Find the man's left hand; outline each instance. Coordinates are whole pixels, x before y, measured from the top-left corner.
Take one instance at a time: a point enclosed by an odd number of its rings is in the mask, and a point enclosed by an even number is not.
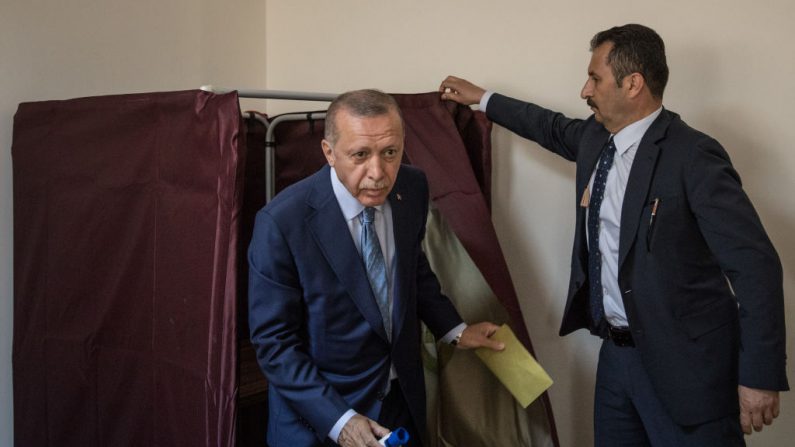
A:
[[[485,347],[496,351],[500,351],[504,349],[504,343],[495,341],[490,338],[500,327],[490,322],[482,322],[476,324],[470,325],[462,332],[460,340],[456,346],[463,349],[470,349],[474,348]]]
[[[380,425],[374,421],[359,414],[354,414],[343,427],[338,440],[338,444],[342,447],[379,447],[378,438],[382,437],[388,434],[390,430]]]
[[[740,385],[738,387],[740,407],[740,418],[742,429],[745,434],[752,434],[752,429],[758,432],[762,430],[764,425],[770,425],[779,414],[779,391],[773,391],[750,388]]]

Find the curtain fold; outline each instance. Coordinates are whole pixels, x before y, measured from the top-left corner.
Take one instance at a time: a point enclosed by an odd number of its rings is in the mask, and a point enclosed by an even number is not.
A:
[[[234,445],[237,346],[236,341],[236,282],[238,226],[244,147],[237,94],[216,95],[198,91],[177,92],[108,96],[21,104],[15,116],[12,152],[14,183],[14,329],[13,351],[15,444],[45,446]]]
[[[478,446],[551,447],[555,445],[551,421],[548,417],[546,403],[538,398],[525,410],[473,352],[458,350],[446,344],[434,343],[433,337],[428,331],[424,334],[423,355],[426,383],[428,387],[429,425],[432,437],[427,447]],[[446,295],[450,297],[465,320],[471,322],[488,320],[499,325],[510,322],[510,316],[489,287],[482,274],[449,226],[438,208],[433,208],[429,216],[423,247]]]
[[[441,102],[437,92],[423,94],[393,95],[401,108],[406,126],[406,153],[410,162],[424,170],[428,177],[432,202],[439,211],[439,217],[431,213],[425,244],[428,255],[443,287],[467,321],[491,320],[498,323],[508,323],[528,350],[533,352],[514,286],[490,217],[491,124],[483,114],[450,102]],[[438,398],[436,445],[472,445],[495,446],[507,445],[538,446],[557,446],[558,441],[548,394],[544,394],[525,411],[519,407],[502,386],[470,352],[459,353],[442,346],[438,358],[438,394],[429,396],[429,402]],[[475,281],[468,287],[460,288],[461,281]],[[472,272],[474,266],[480,274]]]

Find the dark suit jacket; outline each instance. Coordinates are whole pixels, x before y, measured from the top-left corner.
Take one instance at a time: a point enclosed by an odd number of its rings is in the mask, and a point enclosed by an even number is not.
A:
[[[257,352],[258,361],[270,383],[268,441],[271,446],[311,446],[323,441],[335,422],[350,408],[374,420],[378,417],[392,361],[417,428],[425,428],[425,396],[423,371],[420,358],[420,319],[439,337],[463,321],[450,302],[443,294],[420,245],[424,236],[429,196],[426,178],[418,169],[404,165],[400,169],[395,185],[388,199],[392,209],[397,268],[395,282],[392,344],[388,342],[379,311],[368,282],[365,270],[331,186],[329,166],[325,166],[315,174],[287,188],[258,213],[249,252],[250,273],[249,296],[251,338]]]
[[[664,109],[642,138],[631,169],[621,214],[618,280],[632,335],[659,397],[677,423],[688,426],[738,412],[737,384],[771,390],[788,390],[785,372],[785,338],[782,271],[780,261],[723,148],[714,139],[687,126],[678,115]],[[560,333],[564,335],[583,327],[599,333],[590,323],[588,300],[588,252],[586,236],[586,209],[578,206],[609,132],[591,116],[586,120],[572,119],[537,106],[496,94],[488,102],[487,117],[576,164],[576,229],[572,254],[570,285]],[[651,203],[656,197],[660,200],[654,225],[650,225]]]

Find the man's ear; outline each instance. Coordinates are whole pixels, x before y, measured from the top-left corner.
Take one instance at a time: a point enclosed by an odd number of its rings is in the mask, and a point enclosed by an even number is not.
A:
[[[645,86],[645,79],[640,73],[636,72],[630,74],[625,77],[624,81],[627,88],[627,92],[630,97],[635,97],[640,94]]]
[[[332,146],[327,140],[323,139],[321,143],[323,153],[327,160],[328,164],[333,168],[335,164],[335,159]]]

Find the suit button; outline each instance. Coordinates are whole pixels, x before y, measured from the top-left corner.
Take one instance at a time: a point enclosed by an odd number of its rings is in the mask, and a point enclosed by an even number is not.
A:
[[[385,393],[383,391],[379,391],[376,396],[379,401],[383,401],[385,397]]]

